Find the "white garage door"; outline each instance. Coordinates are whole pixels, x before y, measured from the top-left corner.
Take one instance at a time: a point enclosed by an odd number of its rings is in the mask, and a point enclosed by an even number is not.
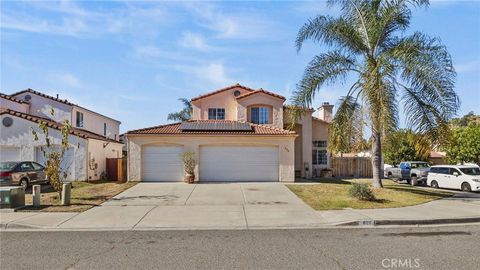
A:
[[[20,161],[20,149],[19,147],[1,146],[0,147],[0,162],[13,161]]]
[[[183,164],[181,156],[183,152],[183,147],[169,146],[145,146],[142,151],[142,177],[143,181],[183,181],[184,175]]]
[[[74,174],[74,149],[73,147],[69,147],[65,153],[63,159],[61,163],[61,167],[62,171],[67,171],[68,173],[67,180],[71,181],[74,180],[75,175]],[[36,147],[35,150],[35,161],[43,166],[45,166],[46,160],[40,148],[41,147]],[[53,150],[58,151],[60,151],[60,146],[56,147],[54,146]]]
[[[235,146],[205,146],[200,148],[200,181],[279,181],[278,147]]]

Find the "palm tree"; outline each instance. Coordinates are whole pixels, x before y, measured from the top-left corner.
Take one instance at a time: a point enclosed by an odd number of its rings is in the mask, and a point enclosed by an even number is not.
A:
[[[181,121],[182,122],[190,120],[192,115],[193,110],[191,102],[188,99],[184,98],[179,98],[178,100],[182,102],[184,106],[184,107],[181,111],[173,113],[168,114],[167,120],[177,121]]]
[[[428,0],[345,0],[335,1],[329,0],[329,5],[340,5],[340,16],[336,17],[319,15],[302,26],[297,35],[296,44],[297,51],[301,50],[303,43],[307,40],[324,44],[331,50],[314,57],[306,68],[303,76],[296,89],[291,102],[298,106],[310,106],[314,96],[323,86],[339,82],[344,83],[348,75],[356,79],[350,87],[346,95],[340,99],[338,109],[329,129],[332,147],[342,146],[342,138],[351,131],[358,112],[365,111],[365,120],[361,122],[371,129],[372,147],[373,186],[377,188],[382,187],[381,176],[381,147],[382,137],[397,129],[399,104],[402,103],[409,127],[418,132],[438,137],[445,122],[455,114],[459,106],[459,100],[454,90],[454,84],[456,76],[450,54],[438,38],[432,38],[418,31],[408,36],[405,32],[409,26],[413,7],[428,7]]]

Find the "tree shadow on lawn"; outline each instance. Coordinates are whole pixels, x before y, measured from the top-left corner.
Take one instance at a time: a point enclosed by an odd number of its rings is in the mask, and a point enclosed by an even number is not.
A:
[[[447,197],[451,197],[453,194],[446,192],[443,191],[435,192],[422,189],[415,188],[404,186],[406,187],[398,185],[393,186],[387,186],[383,188],[407,193],[412,193],[417,195],[428,196],[433,196],[446,198]]]
[[[346,181],[349,179],[341,178],[314,178],[316,179],[311,179],[312,182],[328,184],[341,184],[350,185],[353,184],[349,181]],[[355,179],[356,178],[352,178],[351,180]]]

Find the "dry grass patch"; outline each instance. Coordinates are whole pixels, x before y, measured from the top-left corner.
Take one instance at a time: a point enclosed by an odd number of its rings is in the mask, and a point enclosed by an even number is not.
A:
[[[33,208],[32,203],[32,197],[31,190],[29,189],[25,199],[26,203],[29,207],[23,209],[23,211],[61,212],[82,212],[100,204],[107,200],[108,200],[127,189],[135,185],[137,182],[129,182],[123,183],[111,181],[100,181],[86,182],[74,181],[72,183],[71,196],[71,206],[61,206],[59,201],[58,192],[54,191],[52,187],[48,185],[42,185],[41,198],[41,208]]]
[[[451,196],[453,193],[439,190],[428,190],[404,184],[399,184],[389,180],[383,180],[384,189],[373,189],[376,200],[372,201],[364,201],[351,197],[348,192],[352,182],[370,184],[372,180],[368,179],[340,180],[335,179],[333,180],[325,180],[318,184],[305,184],[287,185],[287,187],[306,203],[316,210],[331,210],[348,208],[359,209],[386,208],[402,207],[416,205]]]

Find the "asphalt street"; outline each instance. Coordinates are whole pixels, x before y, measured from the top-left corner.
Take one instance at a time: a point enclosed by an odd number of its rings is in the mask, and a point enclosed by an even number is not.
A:
[[[480,264],[480,226],[453,226],[447,227],[413,228],[367,228],[345,229],[283,230],[188,231],[102,231],[94,232],[84,231],[44,232],[0,232],[0,268],[4,270],[9,269],[477,269]]]

